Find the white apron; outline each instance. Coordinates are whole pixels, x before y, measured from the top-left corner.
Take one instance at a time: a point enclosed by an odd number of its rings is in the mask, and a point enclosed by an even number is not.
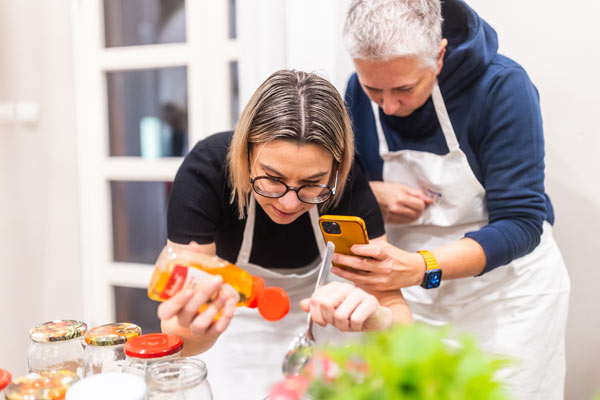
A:
[[[564,395],[565,363],[565,333],[570,285],[569,278],[560,252],[553,238],[551,225],[545,221],[540,243],[531,253],[478,277],[443,281],[438,289],[424,289],[418,286],[402,289],[416,320],[435,326],[450,324],[459,332],[466,332],[474,335],[483,349],[491,353],[506,355],[517,360],[514,366],[502,370],[499,375],[507,384],[514,399],[562,399]],[[468,232],[477,230],[488,224],[485,191],[470,168],[466,155],[461,151],[437,82],[432,93],[432,99],[449,151],[444,155],[412,150],[390,152],[383,133],[377,105],[372,102],[378,134],[380,154],[384,161],[383,180],[419,188],[429,194],[434,200],[424,211],[418,220],[410,224],[386,224],[386,231],[389,242],[398,247],[411,252],[423,249],[432,250],[459,240]]]
[[[238,307],[228,327],[211,349],[198,357],[207,364],[208,378],[215,400],[245,399],[250,400],[261,400],[267,396],[272,385],[283,379],[281,369],[283,359],[293,338],[306,327],[307,314],[300,309],[299,301],[312,295],[317,279],[319,263],[324,254],[325,246],[318,224],[319,213],[316,206],[310,209],[309,214],[313,231],[321,256],[309,265],[301,268],[276,270],[263,268],[249,262],[253,239],[255,216],[255,199],[251,196],[243,239],[236,265],[253,275],[263,277],[266,286],[278,286],[285,290],[290,298],[290,312],[281,320],[272,322],[262,319],[257,310],[244,307]],[[316,341],[327,339],[333,331],[314,326]],[[334,335],[345,336],[341,332],[337,331]]]

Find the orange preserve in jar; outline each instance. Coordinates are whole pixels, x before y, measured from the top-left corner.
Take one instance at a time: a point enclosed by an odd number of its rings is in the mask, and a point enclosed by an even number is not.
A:
[[[71,371],[65,370],[59,370],[57,371],[45,371],[38,373],[31,373],[25,376],[15,378],[6,390],[6,400],[60,400],[65,399],[66,392],[71,385],[79,380],[79,377]]]
[[[266,320],[275,321],[284,317],[290,309],[289,297],[285,291],[278,287],[266,287],[262,278],[254,276],[229,262],[217,256],[204,254],[193,251],[188,246],[169,243],[162,250],[157,261],[148,289],[148,294],[151,299],[158,301],[164,301],[170,298],[183,289],[196,287],[198,283],[213,275],[220,275],[224,281],[223,290],[230,292],[233,297],[237,298],[237,306],[257,307],[261,316]]]

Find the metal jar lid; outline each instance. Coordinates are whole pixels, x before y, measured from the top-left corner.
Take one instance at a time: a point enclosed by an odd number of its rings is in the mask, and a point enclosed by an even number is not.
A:
[[[74,320],[57,320],[53,321],[50,321],[37,326],[31,329],[29,334],[32,341],[41,343],[63,341],[69,340],[83,336],[87,331],[87,324],[83,322]]]
[[[132,357],[146,359],[158,358],[166,356],[172,355],[182,350],[183,346],[183,340],[176,335],[161,333],[152,333],[133,338],[125,344],[124,349],[126,355]]]
[[[98,326],[91,329],[85,334],[85,342],[90,345],[97,346],[108,346],[124,344],[131,338],[139,336],[141,333],[141,328],[136,324],[124,322],[126,323],[115,323]]]

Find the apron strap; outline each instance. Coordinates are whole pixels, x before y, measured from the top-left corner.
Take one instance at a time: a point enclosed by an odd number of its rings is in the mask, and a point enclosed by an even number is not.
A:
[[[319,218],[318,205],[309,210],[309,215],[316,243],[319,250],[320,257],[321,259],[324,257],[326,249],[326,244],[320,229],[319,224]]]
[[[246,225],[244,229],[243,239],[238,256],[236,261],[236,265],[248,265],[252,246],[255,222],[256,208],[256,202],[253,194],[251,194],[247,213]],[[319,252],[321,259],[324,255],[326,246],[319,227],[319,218],[318,207],[316,206],[309,209],[309,216],[314,236]]]
[[[455,151],[459,149],[459,144],[454,130],[451,123],[438,83],[436,82],[431,95],[435,111],[446,141],[447,146],[450,152]],[[380,118],[379,107],[375,102],[371,102],[374,118],[375,118],[376,130],[379,142],[379,152],[380,156],[389,153],[389,149],[383,130]]]
[[[459,149],[459,144],[448,113],[437,81],[436,80],[432,93],[432,98],[435,110],[441,127],[444,134],[445,139],[450,152],[455,151]]]
[[[242,242],[235,265],[245,265],[249,263],[249,259],[253,241],[254,228],[255,224],[255,199],[252,193],[250,195],[249,203],[247,211],[247,217]]]
[[[378,138],[379,146],[379,155],[382,156],[385,154],[389,153],[389,149],[382,127],[381,121],[380,120],[379,107],[376,102],[371,101],[371,105],[373,110],[373,114],[375,119],[376,130]]]

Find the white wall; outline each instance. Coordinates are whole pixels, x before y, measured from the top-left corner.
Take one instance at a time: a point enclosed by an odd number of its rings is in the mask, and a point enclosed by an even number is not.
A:
[[[25,100],[39,105],[40,117],[36,126],[28,126],[14,122],[0,122],[0,264],[0,368],[8,369],[15,375],[24,374],[29,328],[37,324],[52,319],[78,319],[82,317],[82,301],[79,242],[79,217],[77,165],[70,13],[69,1],[17,0],[0,0],[0,105]]]
[[[600,189],[599,183],[600,162],[597,154],[600,147],[600,128],[596,119],[598,115],[600,83],[597,79],[600,61],[600,55],[596,49],[600,28],[596,17],[600,14],[600,3],[577,0],[566,2],[534,0],[525,1],[511,0],[496,2],[481,0],[470,0],[470,4],[497,30],[500,40],[500,51],[521,63],[525,67],[540,93],[546,140],[547,189],[555,207],[556,218],[555,229],[556,237],[568,267],[572,285],[570,311],[567,334],[567,384],[566,391],[568,399],[589,399],[594,392],[600,391],[600,341],[599,337],[600,315],[597,305],[600,301],[600,263],[594,252],[600,247]]]

